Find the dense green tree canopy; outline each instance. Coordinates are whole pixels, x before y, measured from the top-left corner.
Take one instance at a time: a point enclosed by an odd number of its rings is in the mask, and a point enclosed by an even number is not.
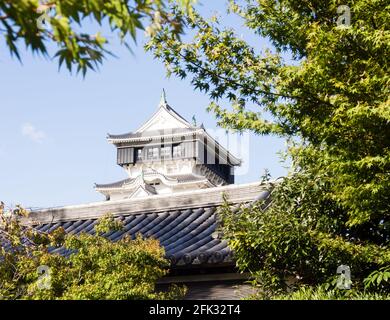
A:
[[[101,62],[106,49],[106,41],[99,34],[92,36],[77,32],[75,26],[89,16],[99,23],[105,22],[125,40],[128,36],[135,37],[137,29],[143,29],[140,21],[148,21],[151,39],[146,48],[165,64],[168,74],[190,79],[194,87],[209,94],[211,102],[209,108],[216,116],[220,125],[233,130],[249,130],[260,135],[271,134],[287,138],[290,142],[287,154],[294,161],[289,177],[274,186],[270,203],[256,205],[234,213],[227,206],[222,211],[224,235],[236,253],[238,266],[253,273],[257,282],[263,283],[263,293],[268,297],[286,288],[286,278],[293,277],[298,287],[302,284],[319,287],[302,290],[292,297],[323,296],[334,297],[333,293],[324,294],[325,287],[332,283],[337,266],[344,264],[351,266],[355,289],[385,293],[389,291],[390,267],[390,141],[389,66],[390,31],[389,4],[384,0],[323,1],[263,0],[229,1],[229,13],[241,16],[248,30],[270,40],[274,47],[262,52],[251,46],[233,30],[225,27],[215,17],[208,21],[188,7],[189,1],[180,1],[181,7],[163,7],[164,1],[71,1],[52,1],[48,6],[55,11],[44,30],[36,26],[39,5],[37,0],[0,1],[0,31],[12,53],[18,55],[18,39],[34,51],[46,54],[48,42],[59,45],[58,60],[70,69],[74,66],[83,72]],[[2,274],[11,276],[11,284],[26,280],[5,269],[1,269]],[[75,240],[68,242],[71,248],[82,249],[83,244]],[[189,37],[178,37],[184,24],[189,31]],[[121,279],[120,270],[112,279]],[[81,294],[75,286],[72,295]],[[105,251],[91,250],[98,256]],[[284,53],[291,55],[293,60],[286,59]]]
[[[3,205],[0,209],[0,299],[42,299],[101,300],[170,299],[181,297],[184,293],[184,288],[174,287],[167,291],[161,292],[156,291],[156,281],[168,273],[169,262],[165,258],[165,252],[157,240],[139,237],[133,239],[125,237],[115,243],[104,237],[107,233],[117,230],[123,227],[121,223],[109,215],[103,216],[95,226],[93,234],[82,233],[78,235],[66,234],[61,227],[49,233],[39,231],[35,228],[22,223],[23,219],[29,213],[19,207],[12,210],[4,210]],[[49,252],[49,248],[63,247],[67,249],[67,256]]]
[[[273,134],[299,137],[306,147],[294,151],[294,155],[306,158],[318,171],[330,173],[332,196],[335,200],[348,207],[352,226],[375,218],[379,222],[384,216],[388,220],[390,196],[390,136],[389,71],[388,61],[390,40],[388,3],[384,1],[351,1],[351,26],[337,25],[339,1],[301,1],[247,0],[245,5],[239,6],[232,1],[230,9],[242,16],[247,27],[258,34],[269,38],[278,52],[273,54],[269,51],[259,52],[235,34],[234,30],[223,28],[218,22],[208,21],[199,16],[188,17],[188,25],[196,33],[192,41],[184,42],[173,36],[166,27],[146,47],[165,63],[169,72],[182,77],[191,77],[194,87],[209,93],[212,103],[209,108],[214,111],[222,126],[240,130],[248,129],[260,134]],[[233,109],[229,110],[218,105],[219,98],[228,98],[232,103]],[[283,60],[280,53],[287,50],[291,52],[296,62],[290,63]],[[260,112],[269,111],[273,116],[274,122],[265,120]]]
[[[107,41],[103,34],[96,32],[92,34],[86,31],[87,27],[92,22],[108,26],[125,45],[129,46],[129,38],[135,40],[137,35],[137,30],[145,30],[148,34],[152,34],[162,26],[166,26],[175,36],[182,32],[182,21],[165,9],[169,3],[177,3],[183,11],[190,13],[190,5],[192,0],[97,0],[55,0],[51,1],[35,0],[0,0],[0,41],[5,42],[11,53],[20,59],[20,48],[21,42],[34,53],[51,56],[51,48],[57,46],[58,50],[52,54],[59,60],[60,67],[64,63],[70,72],[74,66],[77,71],[81,71],[85,74],[87,70],[98,67],[105,55],[110,53],[107,49]]]
[[[329,281],[339,264],[349,264],[357,280],[356,288],[363,289],[363,283],[369,284],[374,276],[378,284],[388,280],[390,229],[390,127],[389,74],[390,19],[388,2],[381,0],[330,1],[246,0],[242,1],[230,1],[230,13],[241,16],[248,30],[270,40],[274,47],[261,52],[249,44],[233,30],[225,27],[215,18],[208,20],[196,14],[185,18],[194,37],[185,41],[172,36],[167,28],[162,28],[146,47],[165,64],[168,73],[183,78],[189,77],[194,87],[209,94],[211,101],[209,110],[214,112],[221,126],[235,130],[249,130],[261,135],[272,134],[287,138],[290,142],[287,154],[294,162],[288,178],[274,188],[272,201],[266,212],[260,207],[243,210],[243,214],[224,213],[224,234],[236,252],[239,267],[250,270],[261,280],[280,288],[287,275],[299,278],[302,283],[314,285]],[[376,276],[370,272],[380,267]],[[292,60],[284,58],[286,53],[291,56]]]

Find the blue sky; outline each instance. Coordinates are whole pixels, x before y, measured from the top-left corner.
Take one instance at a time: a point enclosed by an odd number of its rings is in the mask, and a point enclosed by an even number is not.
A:
[[[90,202],[103,200],[103,196],[94,191],[92,184],[112,182],[126,177],[125,173],[116,163],[116,155],[114,146],[108,144],[105,138],[107,133],[123,133],[135,130],[152,115],[158,105],[162,88],[166,89],[168,102],[176,111],[189,120],[195,115],[198,123],[203,122],[206,128],[216,129],[216,122],[212,114],[207,113],[205,109],[209,102],[208,97],[204,94],[194,90],[189,83],[175,78],[167,79],[162,64],[143,51],[142,44],[145,39],[140,38],[133,55],[118,44],[113,44],[112,49],[119,58],[108,58],[98,72],[89,72],[84,80],[79,76],[70,75],[65,69],[58,72],[57,62],[33,56],[29,53],[23,53],[23,64],[10,57],[4,45],[0,45],[0,199],[9,205],[21,204],[27,207],[45,207]],[[284,140],[278,138],[250,135],[250,149],[247,173],[236,178],[237,183],[257,181],[265,168],[269,169],[274,178],[285,174],[286,170],[280,162],[277,152],[284,149]],[[242,35],[260,49],[269,44],[265,41],[247,34]],[[216,1],[213,7],[203,7],[202,12],[207,13],[222,10],[224,1]],[[236,19],[226,18],[228,23],[241,32],[240,21]]]

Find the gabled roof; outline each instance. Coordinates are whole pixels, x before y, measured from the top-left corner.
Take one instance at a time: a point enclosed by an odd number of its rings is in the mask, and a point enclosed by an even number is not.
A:
[[[167,104],[165,96],[165,91],[164,91],[159,105],[156,111],[149,120],[144,123],[139,129],[134,132],[126,133],[127,134],[114,135],[108,134],[108,140],[122,139],[131,138],[135,138],[145,136],[145,135],[150,136],[163,133],[164,130],[172,129],[178,132],[183,132],[192,131],[199,128],[192,125],[172,108]]]
[[[167,135],[191,135],[202,129],[191,124],[179,114],[171,107],[167,103],[165,95],[165,90],[163,92],[160,103],[156,111],[148,121],[147,121],[136,131],[118,135],[108,134],[107,138],[110,143],[118,143],[136,140],[140,140],[144,139],[147,140],[152,137],[159,137]]]
[[[150,141],[161,139],[161,137],[168,138],[187,136],[195,136],[198,138],[205,137],[209,140],[214,142],[220,148],[220,155],[226,155],[226,159],[229,159],[233,165],[240,165],[242,161],[233,155],[216,141],[206,130],[203,125],[199,126],[195,126],[191,124],[174,110],[173,108],[169,106],[166,100],[165,92],[163,92],[159,106],[157,110],[149,120],[147,121],[136,131],[118,135],[108,134],[107,137],[108,142],[115,144]]]
[[[135,132],[138,133],[156,130],[162,129],[181,128],[185,128],[190,129],[194,127],[189,123],[177,113],[169,106],[167,105],[160,105],[158,109],[153,116]]]
[[[135,133],[140,133],[150,131],[162,129],[179,128],[194,129],[196,128],[192,125],[172,108],[167,103],[165,94],[165,90],[163,90],[159,106],[157,110],[150,119],[141,126]]]
[[[134,191],[129,197],[130,198],[144,197],[145,196],[155,195],[157,194],[155,189],[153,186],[143,183],[145,184],[139,185],[138,185],[136,189]]]

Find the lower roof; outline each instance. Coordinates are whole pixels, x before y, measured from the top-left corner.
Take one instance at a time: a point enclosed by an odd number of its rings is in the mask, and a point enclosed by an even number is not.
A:
[[[167,258],[171,259],[172,266],[178,266],[196,265],[206,267],[233,263],[231,250],[227,247],[227,243],[216,236],[218,207],[223,203],[223,194],[227,197],[228,201],[234,205],[251,202],[267,198],[269,194],[269,185],[257,183],[244,185],[232,185],[187,192],[183,192],[172,195],[164,196],[159,195],[147,197],[143,199],[135,199],[110,201],[84,205],[50,209],[33,212],[25,223],[32,224],[39,230],[45,232],[51,232],[62,226],[67,233],[76,234],[83,232],[94,234],[94,227],[100,217],[108,212],[124,222],[124,230],[109,233],[104,235],[115,242],[127,235],[133,238],[139,233],[146,237],[153,237],[159,240],[161,244],[165,248]],[[70,254],[63,248],[57,248],[52,251],[65,255]]]
[[[225,241],[218,239],[215,235],[217,226],[216,213],[217,207],[212,206],[205,208],[201,207],[181,210],[172,210],[159,213],[144,213],[133,215],[121,215],[120,218],[124,225],[124,230],[106,233],[104,236],[113,241],[117,241],[121,239],[125,236],[129,236],[134,239],[137,234],[141,234],[145,237],[152,237],[159,240],[161,245],[166,249],[166,257],[171,260],[172,265],[177,266],[183,266],[193,264],[197,264],[206,266],[210,264],[232,263],[232,254]],[[43,224],[36,227],[39,231],[46,232],[51,232],[60,227],[64,228],[67,233],[74,234],[87,233],[94,234],[94,227],[99,219],[83,219],[64,222],[50,223]],[[67,255],[71,253],[63,248],[56,248],[51,252]]]
[[[174,175],[162,175],[167,179],[171,179],[179,183],[194,182],[206,180],[205,179],[204,177],[193,174],[176,174]],[[136,180],[136,178],[128,178],[113,183],[103,184],[95,184],[95,188],[98,189],[116,189],[120,190],[121,189],[127,185],[130,184]],[[156,171],[155,174],[160,174],[160,173]]]

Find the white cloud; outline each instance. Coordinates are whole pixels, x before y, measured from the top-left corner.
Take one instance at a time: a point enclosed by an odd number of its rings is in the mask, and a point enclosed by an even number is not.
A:
[[[31,140],[36,143],[41,143],[45,140],[46,136],[45,132],[39,130],[31,124],[30,123],[26,123],[22,125],[21,131],[23,135]]]

